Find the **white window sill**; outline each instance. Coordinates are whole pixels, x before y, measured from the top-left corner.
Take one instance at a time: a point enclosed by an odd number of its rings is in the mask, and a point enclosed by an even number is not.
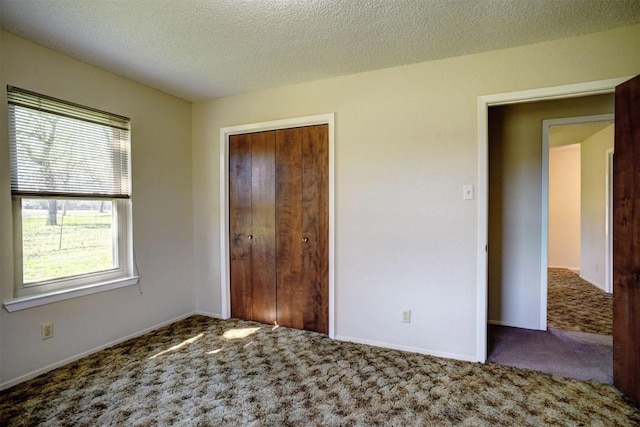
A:
[[[52,303],[96,293],[133,285],[138,284],[139,276],[129,276],[107,281],[75,288],[55,291],[34,295],[17,298],[4,302],[3,306],[9,312],[13,312]]]

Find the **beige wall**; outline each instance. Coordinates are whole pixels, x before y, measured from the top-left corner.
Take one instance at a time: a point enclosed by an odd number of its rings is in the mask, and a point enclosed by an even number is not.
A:
[[[541,188],[542,178],[542,120],[550,119],[613,113],[613,95],[600,95],[595,96],[518,104],[490,108],[489,169],[489,320],[495,323],[539,330],[541,319],[541,244],[542,222]]]
[[[580,270],[580,258],[581,174],[581,144],[574,144],[569,146],[549,149],[548,235],[548,266]]]
[[[11,199],[10,195],[5,85],[12,85],[126,116],[131,117],[133,228],[136,258],[141,276],[141,287],[127,287],[11,313],[0,308],[0,385],[9,383],[96,348],[193,311],[194,307],[191,148],[191,104],[65,56],[2,31],[0,38],[0,137],[0,282],[3,301],[12,298]],[[43,342],[40,338],[40,323],[52,320],[55,324],[55,338]]]
[[[478,166],[478,96],[640,74],[640,25],[617,30],[516,48],[363,73],[195,103],[193,110],[193,160],[196,308],[215,314],[221,313],[219,222],[219,202],[220,127],[331,112],[336,113],[336,297],[336,335],[342,338],[460,358],[475,359],[477,323],[477,235],[478,207],[475,201],[463,201],[462,185],[477,184]],[[536,272],[532,272],[532,288],[518,295],[508,312],[536,310],[523,324],[538,323],[540,252],[538,243]],[[536,137],[537,147],[525,149],[533,154],[531,160],[513,169],[518,178],[540,180],[540,137]],[[539,240],[540,208],[525,217],[527,233]],[[539,187],[537,194],[520,194],[535,207],[540,201]],[[401,323],[401,310],[412,309],[412,323]],[[499,319],[501,309],[493,299],[493,315]],[[524,261],[515,261],[523,274],[528,272]],[[540,133],[541,123],[533,131]]]
[[[221,313],[219,227],[219,131],[226,126],[329,112],[336,112],[336,334],[341,338],[465,359],[475,359],[477,323],[477,202],[462,200],[462,185],[477,183],[477,97],[483,95],[640,74],[640,24],[616,30],[522,47],[369,72],[196,103],[188,103],[2,32],[0,42],[0,81],[132,117],[134,237],[143,293],[132,286],[9,314],[0,312],[0,384],[5,384],[194,310],[214,314]],[[4,300],[12,296],[11,223],[6,131],[0,138],[0,281]],[[40,323],[51,320],[57,325],[53,340],[40,341]],[[0,91],[0,128],[6,129],[6,96],[4,90]],[[412,323],[400,323],[400,311],[412,309]],[[523,166],[522,173],[535,175],[534,164]]]
[[[602,289],[606,287],[606,230],[605,226],[606,216],[606,152],[614,147],[614,125],[612,124],[581,143],[582,183],[581,197],[582,201],[581,214],[581,234],[582,242],[580,258],[580,274],[582,278]]]

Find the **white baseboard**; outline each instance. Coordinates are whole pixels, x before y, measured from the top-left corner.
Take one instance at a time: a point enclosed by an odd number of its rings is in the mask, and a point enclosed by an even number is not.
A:
[[[523,329],[534,330],[539,330],[537,331],[543,330],[538,327],[531,327],[513,323],[509,322],[500,321],[494,320],[488,320],[487,323],[491,325],[493,325],[511,327]]]
[[[547,268],[562,268],[570,271],[577,274],[580,274],[580,267],[577,267],[569,265],[570,266],[564,265],[548,265]]]
[[[477,362],[476,354],[468,355],[437,351],[429,349],[418,348],[377,341],[362,339],[339,335],[334,338],[340,341],[346,341],[360,344],[364,344],[384,348],[392,349],[438,357],[473,362]]]
[[[196,310],[193,314],[206,316],[209,317],[217,319],[221,319],[224,320],[221,314],[209,312],[208,311]]]
[[[579,277],[583,280],[587,282],[600,289],[601,290],[606,292],[606,289],[604,285],[602,285],[594,280],[590,278],[585,277],[582,275],[578,273]]]
[[[568,269],[568,270],[576,272],[576,271],[580,271],[580,267],[572,266],[562,266],[548,265],[548,268],[561,269]]]
[[[160,323],[128,335],[119,339],[110,342],[62,360],[0,384],[0,390],[4,390],[20,383],[27,381],[52,370],[68,364],[87,356],[144,334],[184,319],[193,315],[202,315],[218,319],[222,319],[221,314],[197,310]],[[338,335],[334,338],[339,341],[345,341],[385,348],[393,349],[444,358],[473,362],[477,361],[475,355],[469,355],[437,351],[433,350],[400,345],[384,342],[356,338]]]
[[[140,336],[160,328],[184,319],[198,313],[192,312],[188,313],[133,333],[121,338],[78,354],[67,358],[13,379],[0,384],[0,390],[4,390],[15,385],[34,378],[40,375],[78,360],[84,357],[126,341]]]

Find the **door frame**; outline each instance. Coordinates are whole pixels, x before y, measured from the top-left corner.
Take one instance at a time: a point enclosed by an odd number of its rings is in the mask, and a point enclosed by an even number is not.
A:
[[[478,205],[477,246],[477,273],[476,360],[482,363],[486,362],[487,356],[488,289],[488,226],[489,222],[488,201],[488,107],[495,106],[537,101],[579,97],[611,93],[615,92],[615,86],[630,79],[630,77],[609,79],[550,87],[477,96],[478,122],[478,181],[477,201]]]
[[[606,242],[606,266],[605,289],[606,293],[613,293],[613,163],[614,149],[607,149],[605,155],[606,169],[606,182],[605,193],[606,211],[605,215],[606,221],[606,230],[605,234]]]
[[[549,135],[551,126],[576,125],[581,124],[614,122],[614,113],[606,113],[593,115],[562,118],[548,119],[542,121],[542,170],[541,203],[542,207],[541,212],[541,274],[540,315],[539,330],[547,331],[547,323],[548,263],[548,242],[549,200],[549,156],[550,146]],[[609,251],[608,241],[605,242],[605,250]],[[605,261],[605,268],[607,267],[608,255]]]
[[[317,125],[328,124],[328,213],[329,217],[328,256],[328,336],[333,339],[335,335],[335,206],[335,113],[322,114],[224,127],[220,128],[220,249],[221,257],[220,261],[221,317],[227,320],[231,315],[230,286],[229,229],[229,137],[233,135]]]

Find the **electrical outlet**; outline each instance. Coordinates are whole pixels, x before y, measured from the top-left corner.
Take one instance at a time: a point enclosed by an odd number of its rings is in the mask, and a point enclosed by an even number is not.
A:
[[[411,321],[411,311],[409,310],[403,310],[402,313],[402,322],[405,323],[410,323]]]
[[[52,322],[47,322],[42,324],[41,325],[41,339],[43,340],[48,339],[53,337],[54,333],[54,323]]]

